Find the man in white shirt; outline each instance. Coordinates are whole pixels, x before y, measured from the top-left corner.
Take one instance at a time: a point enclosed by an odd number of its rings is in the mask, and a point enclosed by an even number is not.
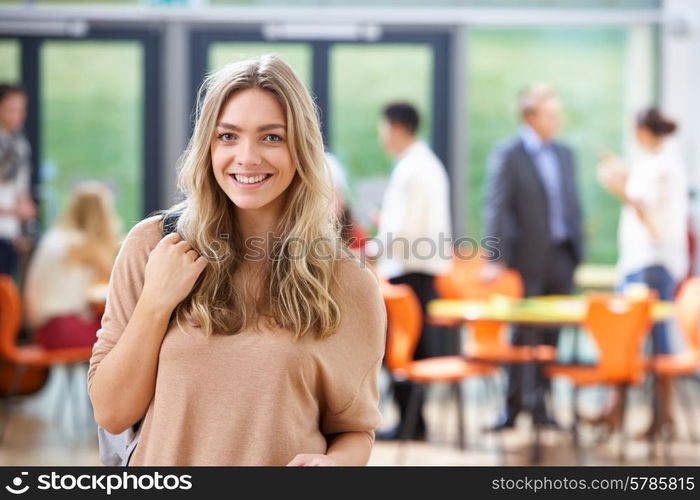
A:
[[[438,297],[433,282],[436,274],[448,271],[450,264],[450,242],[449,183],[444,165],[425,143],[416,137],[420,118],[415,108],[409,104],[395,103],[385,107],[379,129],[380,140],[385,151],[396,160],[383,200],[377,237],[368,251],[378,257],[378,268],[381,274],[393,284],[408,284],[414,291],[421,305],[424,319],[427,302]],[[414,355],[416,359],[448,354],[449,335],[425,324]],[[404,420],[407,415],[411,384],[403,382],[395,384],[394,394],[401,413],[401,421],[397,429],[377,435],[381,439],[394,439],[402,436]],[[421,439],[425,437],[425,424],[422,414],[422,397],[421,393],[416,429],[410,438]]]

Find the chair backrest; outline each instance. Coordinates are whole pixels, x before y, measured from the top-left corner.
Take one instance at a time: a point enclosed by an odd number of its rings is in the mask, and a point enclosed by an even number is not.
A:
[[[479,255],[469,258],[454,256],[451,262],[451,267],[447,274],[437,276],[435,282],[436,289],[441,298],[449,299],[474,300],[488,300],[495,295],[502,295],[513,298],[521,298],[523,294],[523,285],[521,277],[517,271],[509,269],[496,279],[488,283],[481,280],[481,271],[488,262]]]
[[[643,374],[644,366],[642,351],[643,343],[652,325],[651,310],[655,297],[651,296],[640,299],[632,299],[617,295],[588,295],[587,300],[587,312],[582,326],[591,333],[598,349],[598,365],[606,379],[622,383],[637,383]]]
[[[413,291],[408,285],[392,285],[388,283],[381,283],[381,289],[387,312],[388,327],[386,352],[385,356],[386,364],[394,377],[402,378],[402,374],[413,360],[413,355],[420,337],[422,326],[422,314],[420,304]]]
[[[454,256],[450,271],[446,274],[437,276],[435,280],[435,286],[440,298],[462,300],[489,301],[492,297],[499,295],[517,299],[522,297],[524,289],[522,279],[517,271],[509,269],[492,282],[484,282],[481,278],[482,269],[487,263],[480,254],[469,258]],[[470,323],[470,332],[465,347],[467,356],[480,357],[500,348],[508,343],[505,324],[491,321],[487,322],[474,321]]]
[[[16,345],[17,336],[21,322],[21,301],[19,293],[11,277],[7,275],[0,275],[0,356],[7,357],[11,357]]]
[[[676,298],[676,318],[685,340],[687,349],[700,353],[700,277],[695,277],[689,279],[683,283]]]

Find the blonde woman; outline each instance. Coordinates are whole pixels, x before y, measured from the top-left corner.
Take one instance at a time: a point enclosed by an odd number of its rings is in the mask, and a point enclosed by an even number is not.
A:
[[[36,341],[48,349],[91,346],[96,342],[96,333],[100,326],[100,322],[91,309],[88,291],[96,282],[106,283],[118,248],[118,237],[111,193],[104,185],[94,182],[80,184],[73,192],[67,207],[52,228],[44,235],[30,261],[25,288],[25,298],[28,323],[35,329]]]
[[[172,210],[180,212],[175,231],[163,237],[163,217],[153,216],[136,225],[125,240],[113,270],[105,313],[87,377],[97,423],[112,434],[125,432],[142,419],[140,437],[129,465],[359,465],[368,462],[375,430],[379,422],[377,379],[383,355],[386,315],[374,274],[338,250],[338,225],[334,217],[332,188],[323,155],[323,145],[316,112],[306,88],[286,63],[272,55],[227,66],[207,78],[201,90],[194,133],[180,163],[179,184],[186,199]]]

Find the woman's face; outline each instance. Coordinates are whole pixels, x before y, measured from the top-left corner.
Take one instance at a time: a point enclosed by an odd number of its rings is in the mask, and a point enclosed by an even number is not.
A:
[[[242,210],[275,209],[281,210],[284,199],[283,195],[292,181],[296,170],[291,157],[288,140],[285,113],[277,98],[270,92],[257,88],[253,88],[236,92],[224,105],[217,120],[215,131],[211,144],[212,167],[218,184],[235,206]]]
[[[661,141],[648,129],[642,126],[637,126],[635,129],[635,136],[638,143],[643,149],[649,150],[653,150],[658,146]]]

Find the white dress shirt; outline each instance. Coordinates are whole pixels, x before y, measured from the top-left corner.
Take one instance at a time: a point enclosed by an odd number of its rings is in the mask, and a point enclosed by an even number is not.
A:
[[[619,253],[618,270],[621,276],[636,272],[653,265],[663,265],[677,282],[684,278],[688,269],[688,189],[685,166],[676,145],[667,141],[656,153],[640,152],[638,159],[632,163],[625,189],[627,197],[641,204],[645,213],[650,220],[658,235],[655,240],[632,206],[627,205],[623,207],[618,231]]]
[[[445,272],[449,269],[451,253],[451,239],[449,205],[449,187],[448,178],[443,164],[424,142],[416,141],[399,156],[392,172],[388,186],[384,194],[377,237],[368,249],[368,253],[378,255],[379,270],[387,279],[414,272],[433,275]],[[387,244],[394,241],[390,249]]]

